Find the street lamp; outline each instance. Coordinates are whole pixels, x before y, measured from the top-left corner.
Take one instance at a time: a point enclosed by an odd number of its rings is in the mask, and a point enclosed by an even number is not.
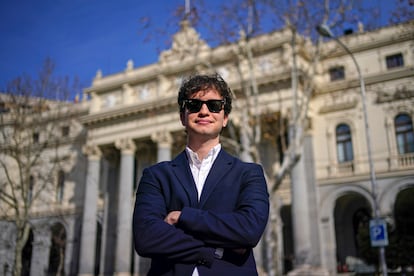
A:
[[[372,157],[371,143],[369,127],[367,110],[366,105],[366,96],[365,83],[358,63],[355,57],[348,47],[339,39],[335,37],[329,27],[325,24],[321,24],[316,27],[317,32],[322,36],[334,39],[349,55],[352,59],[356,67],[359,79],[360,85],[364,121],[366,142],[367,146],[368,161],[369,165],[371,188],[371,194],[373,199],[374,207],[374,218],[376,221],[380,217],[378,204],[377,200],[376,183],[376,177]],[[383,245],[379,247],[380,262],[382,267],[383,275],[387,276],[387,267],[385,259],[385,249]]]

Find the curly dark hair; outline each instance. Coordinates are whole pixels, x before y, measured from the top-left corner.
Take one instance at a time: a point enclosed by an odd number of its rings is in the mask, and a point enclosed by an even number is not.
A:
[[[216,89],[223,98],[225,102],[224,107],[224,112],[227,116],[231,112],[232,106],[232,92],[227,84],[219,74],[214,74],[210,75],[194,75],[187,77],[189,78],[184,79],[179,90],[178,97],[178,103],[181,114],[185,109],[183,104],[185,100],[189,99],[191,95],[192,95],[200,91],[204,91],[212,88]]]

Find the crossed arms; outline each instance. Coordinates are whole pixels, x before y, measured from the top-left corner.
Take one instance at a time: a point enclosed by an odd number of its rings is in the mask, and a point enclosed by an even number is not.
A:
[[[240,183],[228,184],[228,200],[216,202],[213,195],[211,204],[212,208],[202,209],[191,207],[189,203],[185,203],[188,197],[183,190],[178,188],[180,184],[178,180],[171,186],[173,174],[165,175],[153,167],[144,170],[137,192],[133,221],[135,246],[138,254],[145,257],[166,259],[173,262],[182,263],[199,263],[201,259],[213,262],[215,248],[222,248],[240,253],[257,245],[267,222],[269,205],[266,184],[261,166],[250,164],[248,170],[243,170]],[[183,200],[183,205],[181,209],[171,210],[169,205],[173,193]],[[231,181],[231,179],[221,179],[222,182]]]

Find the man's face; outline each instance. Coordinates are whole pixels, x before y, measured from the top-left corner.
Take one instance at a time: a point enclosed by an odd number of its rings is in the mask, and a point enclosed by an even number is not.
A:
[[[181,122],[186,128],[189,138],[194,138],[198,137],[201,139],[213,139],[218,138],[222,128],[226,126],[228,121],[228,115],[224,115],[224,109],[222,109],[217,113],[211,112],[204,102],[198,112],[190,112],[186,107],[184,112],[181,115]],[[206,89],[208,90],[198,92],[193,94],[189,99],[195,99],[204,101],[211,100],[223,100],[222,96],[214,89]]]

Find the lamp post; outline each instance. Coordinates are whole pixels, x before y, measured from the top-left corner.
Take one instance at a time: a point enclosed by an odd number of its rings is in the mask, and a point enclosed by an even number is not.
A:
[[[371,143],[369,127],[367,110],[366,105],[366,96],[365,83],[361,72],[360,67],[354,55],[350,50],[341,40],[334,36],[329,27],[325,24],[321,24],[316,27],[317,32],[322,36],[334,39],[349,55],[352,59],[355,65],[358,74],[360,85],[361,96],[363,111],[365,134],[366,139],[368,160],[369,165],[371,188],[371,194],[373,199],[374,207],[374,219],[379,219],[380,215],[379,210],[377,199],[376,182],[376,177],[372,157]],[[385,259],[385,250],[384,246],[379,246],[379,254],[380,262],[384,276],[387,276],[387,267]]]

